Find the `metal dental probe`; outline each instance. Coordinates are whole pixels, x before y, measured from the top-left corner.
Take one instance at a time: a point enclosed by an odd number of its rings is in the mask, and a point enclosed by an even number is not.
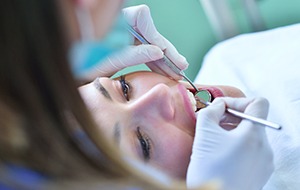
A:
[[[185,74],[185,73],[176,66],[168,57],[164,55],[163,58],[165,64],[169,67],[177,74],[181,76],[195,89],[196,93],[195,92],[196,100],[196,101],[201,102],[199,103],[206,105],[203,107],[209,106],[211,103],[208,101],[204,101],[201,97],[197,96],[197,93],[200,92],[196,86],[193,83]],[[264,125],[273,129],[280,130],[281,128],[281,126],[280,125],[263,119],[248,115],[244,113],[234,110],[230,108],[227,108],[226,111],[231,114],[237,117],[244,119],[250,120],[250,121]],[[126,26],[126,27],[129,32],[137,39],[143,44],[150,44],[147,40],[136,31],[129,25]]]
[[[199,91],[195,85],[193,83],[185,74],[181,69],[177,67],[177,65],[172,62],[168,57],[164,55],[163,57],[165,65],[166,63],[169,68],[170,68],[177,74],[181,75],[184,79],[190,83],[192,87],[196,90],[196,93],[199,92]],[[137,39],[143,44],[150,44],[147,40],[136,31],[129,25],[126,26],[126,27],[129,32]]]

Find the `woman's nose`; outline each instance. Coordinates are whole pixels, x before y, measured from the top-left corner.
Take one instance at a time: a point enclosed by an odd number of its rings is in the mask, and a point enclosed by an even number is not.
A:
[[[145,117],[148,119],[156,119],[154,120],[160,119],[160,118],[168,121],[173,119],[174,115],[174,109],[173,100],[170,88],[164,84],[158,84],[145,93],[143,94],[135,100],[134,101],[131,106],[130,106],[133,111],[134,115],[138,117]]]

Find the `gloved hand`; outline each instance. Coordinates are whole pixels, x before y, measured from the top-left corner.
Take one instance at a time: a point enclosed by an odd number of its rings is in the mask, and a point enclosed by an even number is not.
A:
[[[260,98],[253,99],[245,98],[216,98],[210,106],[199,111],[197,117],[197,122],[194,142],[192,150],[191,160],[188,168],[187,177],[187,186],[191,188],[212,180],[220,180],[222,189],[227,190],[258,190],[262,188],[269,178],[273,170],[273,154],[269,145],[265,132],[266,128],[247,120],[242,120],[233,130],[226,130],[220,127],[219,124],[225,112],[225,106],[237,110],[238,110],[250,115],[266,119],[268,111],[268,103],[266,99]]]
[[[130,25],[142,35],[151,45],[146,45],[142,44],[135,46],[131,46],[124,50],[110,56],[96,68],[98,72],[98,76],[111,76],[116,72],[126,67],[140,64],[145,63],[152,71],[169,76],[175,79],[182,79],[182,77],[176,74],[167,66],[160,61],[156,61],[163,58],[163,53],[170,58],[179,68],[183,70],[187,68],[188,64],[185,58],[177,52],[176,48],[165,38],[157,31],[152,19],[149,8],[145,5],[140,5],[138,6],[130,7],[123,9],[124,16],[129,25]]]

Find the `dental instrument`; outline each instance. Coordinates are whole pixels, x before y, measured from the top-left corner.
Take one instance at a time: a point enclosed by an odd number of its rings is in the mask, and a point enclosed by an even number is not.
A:
[[[195,92],[194,96],[197,102],[197,108],[200,109],[210,105],[211,97],[210,93],[208,91],[204,90],[198,90],[198,89],[193,83],[185,74],[181,69],[176,66],[165,54],[162,59],[163,59],[163,62],[177,74],[181,76],[194,88]],[[238,111],[234,110],[230,108],[227,108],[226,111],[231,114],[235,116],[240,118],[249,120],[256,123],[261,124],[270,128],[280,130],[281,126],[280,125],[260,118],[254,117]],[[136,31],[130,25],[126,25],[126,29],[138,40],[143,44],[150,44],[145,38]],[[209,97],[205,99],[204,97]],[[202,94],[204,93],[205,95]]]
[[[198,90],[198,89],[193,83],[185,74],[181,69],[177,67],[177,65],[172,62],[168,57],[164,55],[162,59],[165,64],[170,68],[177,74],[181,76],[193,87],[196,92],[195,91],[195,95],[200,94],[206,93],[205,95],[201,97],[201,99],[205,99],[202,97],[208,97],[204,100],[208,102],[211,101],[211,97],[210,93],[205,90]],[[126,27],[129,32],[138,40],[143,44],[150,44],[149,42],[129,25],[126,26]],[[202,93],[199,93],[200,92]]]

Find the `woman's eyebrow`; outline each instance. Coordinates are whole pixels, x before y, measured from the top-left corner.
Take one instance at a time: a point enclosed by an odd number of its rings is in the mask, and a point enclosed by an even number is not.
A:
[[[107,90],[103,87],[104,86],[100,83],[99,78],[96,78],[93,82],[95,88],[100,91],[103,96],[110,100],[112,100],[111,96],[110,95]]]

